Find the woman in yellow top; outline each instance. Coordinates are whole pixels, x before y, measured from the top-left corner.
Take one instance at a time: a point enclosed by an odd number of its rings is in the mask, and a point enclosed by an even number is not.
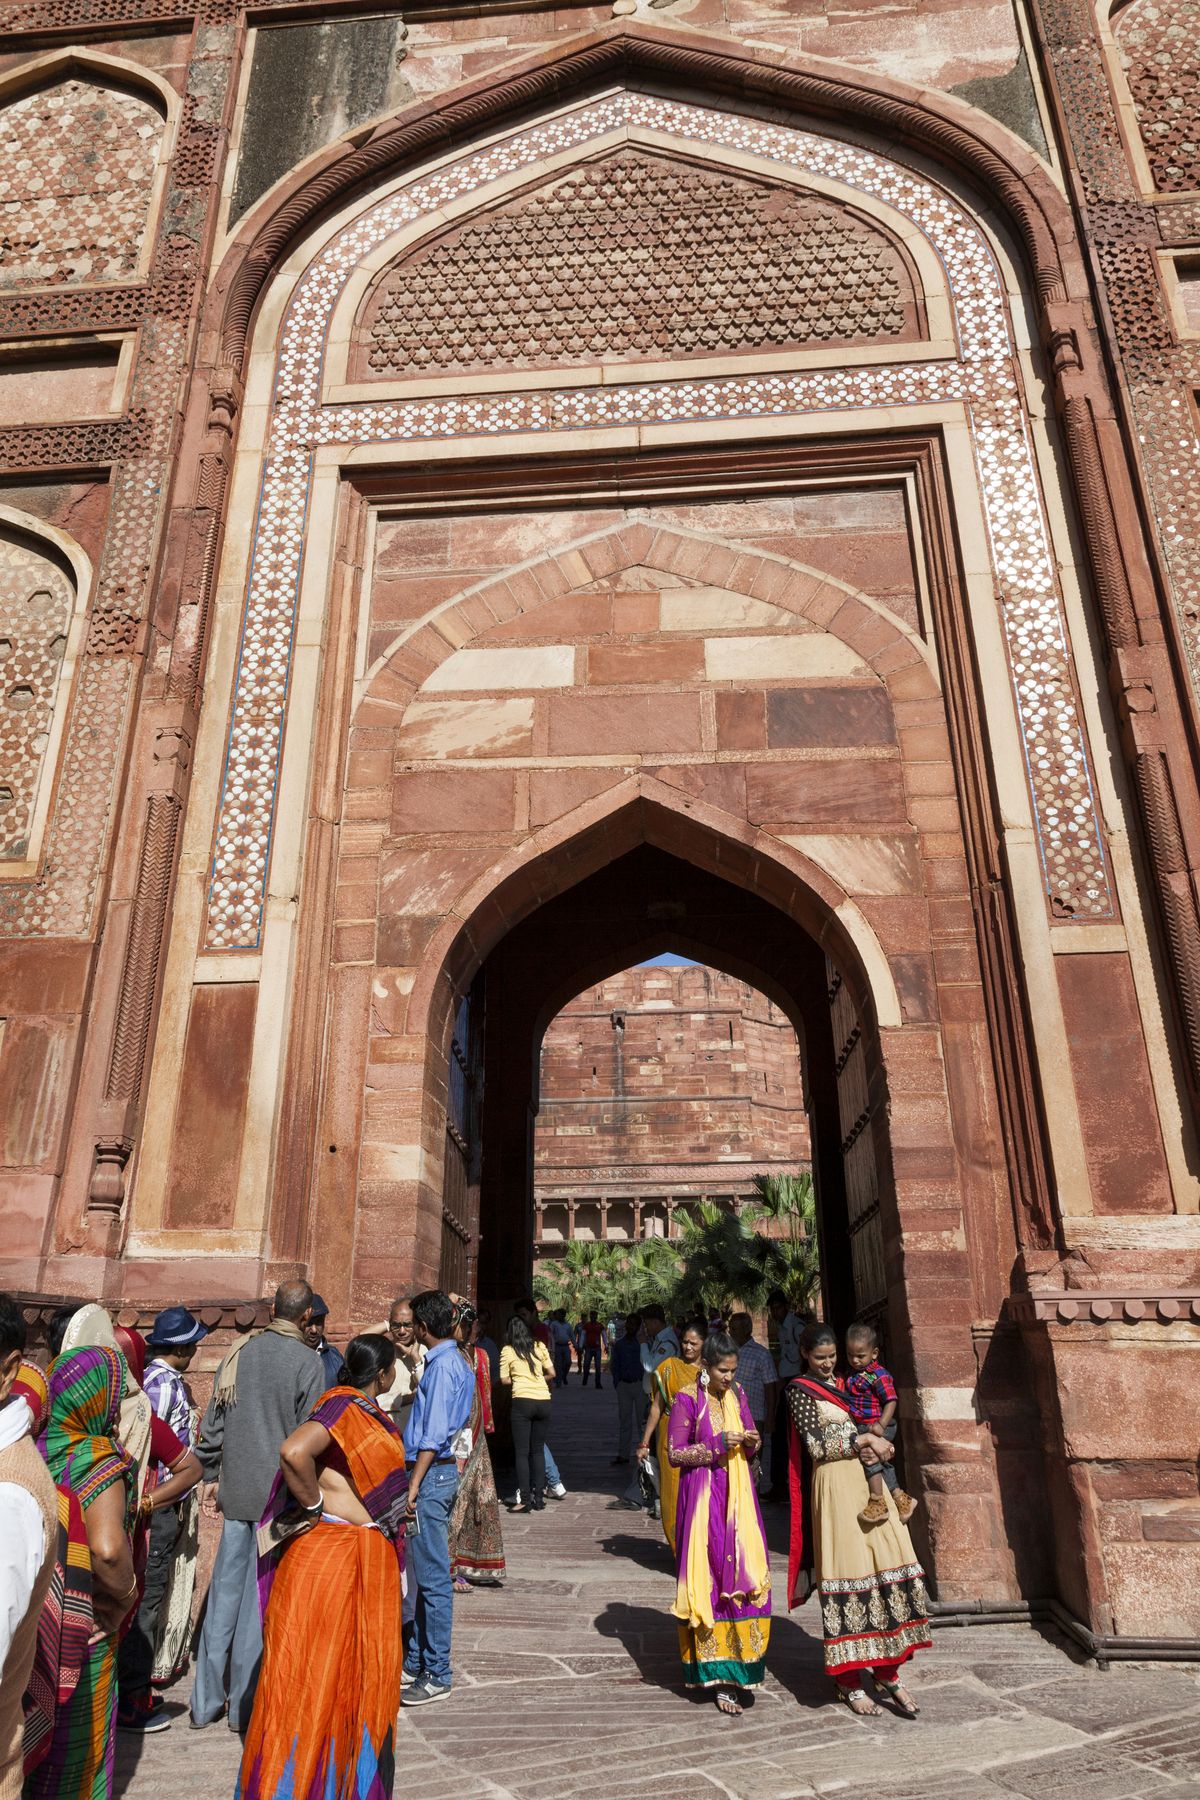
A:
[[[535,1339],[523,1319],[514,1315],[509,1321],[500,1358],[500,1382],[512,1390],[511,1421],[520,1501],[509,1509],[515,1514],[544,1509],[545,1472],[544,1449],[549,1424],[553,1367],[549,1350]]]
[[[693,1322],[685,1327],[681,1336],[681,1357],[666,1357],[652,1372],[651,1403],[646,1424],[636,1451],[637,1461],[649,1457],[651,1440],[657,1435],[655,1450],[659,1469],[661,1522],[672,1553],[676,1550],[676,1519],[680,1473],[669,1461],[667,1439],[669,1418],[674,1400],[680,1392],[695,1388],[700,1374],[702,1350],[708,1330],[703,1323]]]

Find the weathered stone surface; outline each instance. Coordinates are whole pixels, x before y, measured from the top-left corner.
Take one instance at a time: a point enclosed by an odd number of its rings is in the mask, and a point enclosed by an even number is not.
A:
[[[704,966],[631,969],[583,992],[551,1022],[542,1041],[538,1108],[534,1140],[534,1176],[540,1254],[552,1255],[569,1239],[633,1240],[670,1234],[676,1206],[705,1197],[732,1204],[752,1199],[755,1174],[794,1174],[811,1160],[798,1047],[794,1029],[780,1009],[745,983]]]
[[[306,21],[260,29],[256,36],[230,213],[235,221],[279,178],[313,153],[356,126],[403,106],[414,94],[403,69],[408,34],[400,14],[391,17],[326,19],[316,23]]]

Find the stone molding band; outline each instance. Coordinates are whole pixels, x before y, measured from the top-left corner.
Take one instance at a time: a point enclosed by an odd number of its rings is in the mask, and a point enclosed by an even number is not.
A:
[[[1156,1293],[1134,1292],[1126,1288],[1097,1292],[1073,1290],[1038,1290],[1028,1294],[1011,1296],[1005,1303],[1005,1316],[1014,1323],[1046,1322],[1060,1324],[1158,1323],[1164,1325],[1179,1323],[1200,1324],[1200,1290],[1178,1290]]]

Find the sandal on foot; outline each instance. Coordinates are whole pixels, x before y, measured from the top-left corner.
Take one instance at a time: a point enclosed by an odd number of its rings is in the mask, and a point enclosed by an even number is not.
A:
[[[470,1593],[472,1584],[464,1577],[456,1576],[453,1583],[454,1591],[458,1593]]]
[[[849,1689],[838,1686],[838,1698],[859,1718],[882,1716],[882,1710],[861,1687]]]
[[[907,1523],[917,1509],[919,1503],[903,1489],[895,1489],[892,1493],[892,1499],[901,1522]]]
[[[886,1694],[898,1712],[905,1718],[914,1719],[920,1714],[921,1709],[898,1681],[891,1683],[875,1677],[876,1683]]]
[[[885,1499],[881,1496],[873,1496],[868,1501],[866,1505],[858,1514],[858,1522],[865,1527],[870,1527],[883,1522],[888,1518],[888,1509]]]
[[[731,1689],[718,1688],[715,1695],[715,1702],[719,1711],[729,1716],[741,1716],[744,1710]]]

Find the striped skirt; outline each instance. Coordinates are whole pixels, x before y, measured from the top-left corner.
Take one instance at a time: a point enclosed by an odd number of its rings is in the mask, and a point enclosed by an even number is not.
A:
[[[80,1670],[79,1679],[69,1703],[57,1711],[48,1754],[29,1777],[24,1787],[24,1800],[109,1800],[112,1792],[117,1687],[116,1674],[116,1637],[107,1637],[92,1647]]]
[[[395,1548],[375,1529],[325,1519],[283,1551],[265,1616],[263,1661],[237,1789],[238,1800],[391,1800],[394,1776],[394,1728],[400,1700],[401,1651],[400,1572]]]

